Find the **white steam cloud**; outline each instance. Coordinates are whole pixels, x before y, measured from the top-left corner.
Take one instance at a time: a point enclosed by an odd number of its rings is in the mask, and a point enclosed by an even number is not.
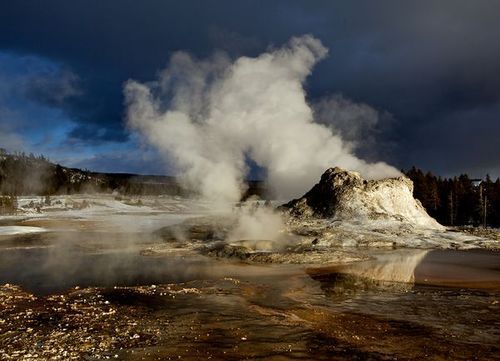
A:
[[[183,52],[178,52],[173,55],[167,68],[161,72],[157,81],[145,84],[130,80],[125,87],[128,125],[141,133],[173,162],[186,185],[197,191],[206,199],[231,202],[240,200],[248,170],[246,162],[248,157],[267,171],[267,181],[271,189],[280,197],[285,198],[299,196],[310,187],[328,167],[337,166],[357,171],[367,178],[378,178],[399,175],[399,171],[384,163],[368,163],[352,154],[352,146],[342,140],[340,132],[333,132],[328,126],[315,122],[312,109],[307,103],[304,84],[314,65],[326,56],[328,51],[319,40],[309,35],[293,38],[281,48],[273,49],[254,58],[241,57],[232,63],[224,54],[216,54],[210,60],[200,61]]]
[[[227,240],[232,241],[240,241],[240,245],[255,250],[269,250],[276,249],[276,247],[286,245],[289,241],[283,237],[284,224],[280,214],[276,212],[272,207],[260,207],[256,209],[251,205],[246,205],[238,212],[238,216],[235,228],[228,234]]]
[[[381,112],[367,104],[358,102],[354,102],[340,94],[334,94],[330,96],[324,96],[312,104],[315,121],[329,127],[334,135],[339,135],[343,140],[345,145],[351,148],[355,154],[364,159],[374,159],[379,158],[381,154],[390,153],[391,143],[381,137],[382,133],[393,127],[394,119],[392,115],[386,111]]]

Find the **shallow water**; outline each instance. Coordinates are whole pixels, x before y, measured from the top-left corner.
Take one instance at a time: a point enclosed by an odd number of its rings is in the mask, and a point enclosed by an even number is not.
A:
[[[500,254],[490,251],[433,251],[411,250],[367,252],[375,258],[364,262],[329,267],[281,265],[253,265],[218,260],[188,253],[167,253],[153,256],[143,252],[159,243],[149,234],[86,231],[60,231],[3,237],[0,243],[0,283],[16,284],[37,296],[28,309],[51,319],[51,295],[67,295],[64,302],[66,309],[61,316],[72,320],[76,309],[71,303],[79,304],[93,297],[101,300],[114,309],[110,325],[120,325],[131,317],[138,336],[110,349],[110,354],[128,360],[187,358],[293,360],[299,359],[352,360],[420,359],[431,356],[435,359],[500,359]],[[105,328],[106,322],[100,320],[88,337],[121,337],[117,327]],[[59,330],[60,325],[36,321],[41,335]],[[72,329],[83,333],[88,327],[75,319]],[[10,347],[12,340],[3,338],[1,346]],[[95,350],[86,354],[98,358]],[[14,318],[5,312],[3,319]],[[24,312],[19,303],[16,312]],[[21,328],[14,321],[11,328]]]

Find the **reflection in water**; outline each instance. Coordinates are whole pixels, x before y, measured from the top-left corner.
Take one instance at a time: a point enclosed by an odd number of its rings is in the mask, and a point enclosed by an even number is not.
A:
[[[387,289],[411,290],[415,281],[415,270],[422,262],[430,251],[427,250],[405,249],[384,253],[380,253],[373,256],[371,260],[330,267],[326,267],[312,268],[307,270],[308,274],[314,279],[320,282],[322,290],[329,296],[334,296],[343,299],[350,299],[370,289],[374,288],[380,290]]]
[[[321,293],[327,296],[331,306],[339,312],[354,312],[379,318],[390,319],[394,322],[409,323],[404,327],[412,327],[418,325],[429,327],[432,333],[461,339],[467,342],[489,345],[497,345],[500,341],[500,254],[491,251],[479,250],[466,251],[444,250],[421,251],[415,250],[398,250],[400,251],[376,255],[374,260],[344,266],[307,270],[312,278],[320,283]],[[477,359],[495,359],[500,356],[498,352]],[[399,283],[403,280],[410,280],[414,283]],[[405,264],[405,256],[409,261]]]
[[[375,260],[363,262],[358,262],[344,267],[340,267],[339,272],[378,281],[412,283],[415,281],[414,272],[417,267],[428,254],[429,250],[422,250],[406,249],[392,252],[388,254],[381,254],[377,256]]]
[[[232,264],[200,256],[144,256],[141,251],[155,244],[155,239],[134,235],[133,241],[122,234],[86,232],[73,239],[75,233],[59,232],[33,235],[15,242],[31,246],[27,248],[6,247],[0,250],[0,283],[14,283],[42,295],[34,301],[24,302],[20,291],[0,286],[1,312],[10,312],[0,327],[0,333],[10,336],[0,341],[0,349],[7,349],[24,338],[26,349],[49,341],[50,335],[66,335],[70,328],[73,336],[64,339],[54,336],[54,342],[66,342],[66,349],[81,347],[79,340],[86,339],[95,352],[105,340],[113,340],[109,347],[123,360],[184,359],[201,359],[330,360],[359,360],[420,359],[431,356],[443,359],[496,359],[500,353],[500,310],[499,295],[492,286],[482,290],[436,287],[428,287],[448,272],[467,278],[468,270],[487,275],[490,285],[499,284],[498,254],[473,252],[445,253],[441,251],[401,250],[375,254],[373,260],[334,267],[303,270],[301,266]],[[95,288],[67,289],[76,285],[105,287]],[[42,296],[53,292],[66,294],[60,296]],[[35,329],[31,335],[24,331],[28,327]],[[480,287],[470,276],[468,282]],[[426,278],[426,286],[418,285]],[[113,357],[114,353],[102,355]]]
[[[406,284],[407,288],[413,285],[442,286],[448,287],[478,289],[486,289],[494,291],[500,291],[500,252],[479,249],[471,250],[431,250],[401,249],[383,253],[374,253],[371,260],[330,267],[321,267],[307,270],[314,278],[331,279],[336,279],[338,284],[340,280],[369,285],[397,283]]]
[[[427,255],[415,270],[415,283],[422,285],[430,285],[460,288],[485,289],[500,292],[500,253],[497,251],[491,251],[479,249],[465,251],[459,250],[434,250],[428,253]]]
[[[162,246],[146,235],[103,232],[60,232],[25,236],[2,242],[0,250],[0,284],[7,283],[20,285],[31,292],[42,295],[61,292],[75,286],[88,287],[134,286],[167,283],[177,283],[198,280],[212,280],[227,277],[238,277],[257,278],[272,274],[277,277],[284,275],[289,276],[303,271],[297,266],[273,265],[255,266],[221,261],[191,253],[184,252],[179,255],[174,252],[148,256],[148,249],[153,246]]]

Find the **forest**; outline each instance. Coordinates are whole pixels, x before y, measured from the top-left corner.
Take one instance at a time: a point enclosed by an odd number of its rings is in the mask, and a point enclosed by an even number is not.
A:
[[[403,172],[414,182],[414,195],[422,204],[430,215],[444,225],[453,226],[461,226],[466,225],[500,227],[500,178],[493,181],[488,174],[484,179],[471,179],[466,173],[452,178],[442,178],[429,172],[425,173],[421,170],[413,167],[409,170]]]
[[[8,196],[29,195],[47,195],[104,192],[116,192],[121,194],[150,195],[162,194],[181,195],[183,191],[174,177],[153,175],[139,175],[123,173],[102,173],[66,167],[51,162],[42,155],[38,155],[19,153],[10,154],[0,148],[0,195]]]

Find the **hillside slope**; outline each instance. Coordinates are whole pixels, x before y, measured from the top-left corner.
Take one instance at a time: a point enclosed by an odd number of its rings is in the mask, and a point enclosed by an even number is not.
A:
[[[66,167],[51,162],[42,156],[19,154],[9,154],[2,150],[0,154],[0,194],[7,195],[38,195],[69,194],[87,192],[111,192],[116,191],[123,194],[168,194],[177,195],[182,194],[183,191],[176,181],[175,177],[167,176],[141,175],[118,173],[102,173]]]

